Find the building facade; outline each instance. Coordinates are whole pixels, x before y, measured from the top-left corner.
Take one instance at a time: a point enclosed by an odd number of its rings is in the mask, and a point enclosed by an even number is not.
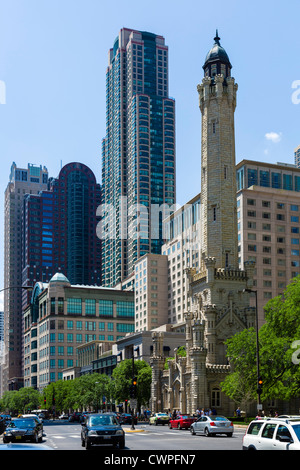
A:
[[[114,286],[134,272],[134,264],[137,259],[147,253],[160,253],[162,242],[162,220],[164,216],[157,210],[162,204],[173,205],[175,201],[175,102],[168,94],[168,49],[162,36],[123,28],[116,39],[113,48],[109,51],[108,64],[106,75],[106,136],[103,140],[102,163],[102,176],[103,230],[101,234],[103,241],[103,283],[107,286]]]
[[[34,285],[35,281],[48,282],[56,272],[60,271],[65,273],[72,284],[101,285],[101,242],[96,234],[97,219],[96,214],[101,198],[100,186],[96,181],[94,174],[86,165],[73,161],[62,168],[57,178],[49,180],[48,189],[43,191],[36,195],[30,194],[25,195],[24,203],[22,265],[23,269],[22,276],[24,285]],[[27,297],[26,301],[22,303],[24,307],[31,298]]]
[[[257,298],[259,325],[264,322],[264,305],[272,298],[283,293],[286,287],[292,279],[300,274],[300,170],[294,165],[287,165],[282,163],[273,164],[244,160],[237,165],[236,173],[237,177],[237,203],[239,264],[240,269],[246,261],[255,261],[255,267],[253,281],[254,288],[257,292]],[[254,293],[250,305],[255,306],[256,299]]]
[[[236,194],[234,116],[236,101],[237,86],[231,75],[231,66],[227,53],[220,44],[220,39],[217,34],[212,48],[208,54],[204,66],[204,78],[198,88],[200,109],[202,117],[201,166],[201,200],[200,257],[198,267],[187,267],[188,287],[187,295],[190,299],[190,306],[184,314],[186,338],[186,357],[175,356],[175,360],[169,361],[169,369],[165,371],[162,355],[163,332],[153,332],[152,380],[151,403],[152,411],[163,409],[180,409],[184,413],[194,413],[198,407],[215,408],[220,415],[233,413],[233,405],[221,391],[220,385],[230,370],[226,356],[225,341],[236,333],[255,325],[255,309],[249,307],[249,294],[243,291],[252,288],[254,263],[247,262],[243,270],[239,269]]]
[[[112,344],[127,334],[134,331],[134,297],[133,292],[123,291],[95,286],[73,286],[62,273],[56,273],[50,280],[48,284],[36,283],[33,292],[31,301],[24,313],[24,385],[42,390],[50,382],[54,382],[63,378],[63,370],[77,367],[80,357],[76,349],[87,343],[94,344],[95,341]]]
[[[45,167],[28,164],[28,168],[18,168],[15,162],[11,167],[11,171],[8,184],[5,193],[4,222],[4,333],[5,351],[4,364],[2,370],[1,391],[1,395],[8,390],[18,389],[22,384],[23,377],[22,370],[22,222],[24,198],[26,194],[36,194],[43,190],[47,190],[48,178],[48,172]],[[28,294],[24,291],[25,296]]]
[[[135,331],[148,331],[167,323],[167,302],[168,280],[168,264],[167,257],[162,255],[148,254],[140,258],[135,265]]]

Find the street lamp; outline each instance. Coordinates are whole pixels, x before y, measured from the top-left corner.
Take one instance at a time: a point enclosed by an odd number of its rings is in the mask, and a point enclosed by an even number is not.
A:
[[[260,375],[260,371],[259,350],[259,345],[258,324],[258,312],[257,303],[258,305],[257,298],[257,290],[245,289],[244,288],[244,292],[250,293],[254,293],[255,294],[256,312],[256,347],[257,367],[257,399],[258,405],[260,405],[260,395],[262,391],[262,382],[263,384],[262,378]],[[259,406],[257,408],[258,409],[261,407]]]
[[[4,288],[0,290],[0,293],[6,290],[15,289],[22,289],[27,290],[29,291],[33,289],[33,286],[10,286],[5,288]]]

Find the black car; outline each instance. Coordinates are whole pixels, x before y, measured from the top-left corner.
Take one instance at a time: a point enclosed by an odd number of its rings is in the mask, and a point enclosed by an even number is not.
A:
[[[120,424],[131,424],[132,422],[132,415],[127,413],[124,413],[120,415],[119,420]],[[138,418],[134,417],[134,424],[137,424],[137,419]]]
[[[89,450],[92,445],[111,445],[116,448],[118,445],[121,450],[125,447],[125,434],[114,413],[101,413],[95,414],[88,415],[84,423],[82,423],[81,438],[82,446]]]
[[[41,442],[43,434],[43,429],[42,424],[38,421],[34,419],[28,418],[13,418],[7,425],[5,432],[3,434],[3,443],[23,441]]]

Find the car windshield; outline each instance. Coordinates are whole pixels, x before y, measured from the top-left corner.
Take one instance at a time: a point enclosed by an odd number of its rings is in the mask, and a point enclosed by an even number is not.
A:
[[[292,427],[294,431],[297,436],[297,437],[300,442],[300,425],[298,424],[296,425],[292,425]]]
[[[166,413],[157,413],[157,416],[167,416]]]
[[[183,419],[187,419],[190,417],[186,415],[182,415],[181,418]],[[179,416],[179,418],[180,418],[180,417]]]
[[[210,419],[214,421],[227,421],[227,418],[222,416],[210,416]]]
[[[89,418],[89,425],[92,426],[104,426],[117,425],[118,423],[116,420],[115,416],[110,416],[100,415],[98,416],[93,416]]]
[[[27,418],[25,419],[16,419],[11,421],[8,426],[10,428],[34,428],[36,424],[35,425],[35,421]]]

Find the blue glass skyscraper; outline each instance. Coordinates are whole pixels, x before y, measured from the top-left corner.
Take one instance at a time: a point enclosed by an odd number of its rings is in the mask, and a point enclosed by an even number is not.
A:
[[[105,286],[112,286],[124,279],[133,272],[135,260],[147,253],[159,253],[163,242],[162,225],[163,213],[157,209],[165,205],[174,205],[176,190],[175,177],[175,101],[168,96],[168,48],[163,37],[149,32],[142,32],[124,28],[119,33],[112,48],[109,52],[109,62],[106,74],[106,136],[103,140],[102,161],[102,204],[113,206],[113,213],[105,212],[103,226],[109,228],[109,236],[103,237],[102,252],[102,280]]]

